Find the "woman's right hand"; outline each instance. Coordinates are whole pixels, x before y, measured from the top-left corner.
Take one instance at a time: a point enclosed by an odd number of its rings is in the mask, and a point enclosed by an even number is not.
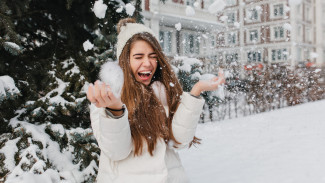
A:
[[[122,103],[120,98],[116,97],[115,96],[112,92],[109,86],[102,82],[98,80],[93,84],[90,84],[88,88],[87,97],[88,100],[92,103],[96,105],[96,107],[100,108],[101,107],[113,109],[117,110],[122,108],[123,103]]]

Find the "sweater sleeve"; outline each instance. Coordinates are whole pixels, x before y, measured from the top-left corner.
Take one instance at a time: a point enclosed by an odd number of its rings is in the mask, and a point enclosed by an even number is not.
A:
[[[192,96],[188,93],[187,92],[183,92],[180,104],[173,118],[172,126],[173,134],[176,140],[182,144],[178,147],[180,147],[188,145],[193,139],[200,116],[204,103],[204,99],[200,99]]]
[[[91,124],[93,131],[95,137],[97,141],[102,153],[109,157],[112,161],[118,161],[127,158],[130,153],[132,149],[132,144],[131,133],[128,118],[128,112],[126,108],[125,113],[121,118],[116,119],[108,117],[106,113],[104,108],[97,108],[95,105],[91,104],[90,109],[90,114]]]

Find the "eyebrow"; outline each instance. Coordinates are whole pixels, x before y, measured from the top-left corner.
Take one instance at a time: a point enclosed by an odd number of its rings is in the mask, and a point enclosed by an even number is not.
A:
[[[145,54],[141,53],[137,53],[139,54],[134,54],[133,57],[136,56],[143,56]],[[158,55],[155,53],[150,53],[149,56],[152,55]]]

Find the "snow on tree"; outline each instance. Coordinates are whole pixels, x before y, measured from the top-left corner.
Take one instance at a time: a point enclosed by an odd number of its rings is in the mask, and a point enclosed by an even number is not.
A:
[[[130,2],[105,0],[93,2],[82,0],[33,1],[23,0],[18,3],[10,0],[1,0],[0,5],[0,92],[2,99],[0,107],[0,181],[16,182],[28,178],[37,182],[64,181],[70,181],[74,179],[78,182],[95,182],[98,163],[99,150],[90,128],[89,112],[85,89],[88,84],[98,79],[99,69],[102,64],[115,59],[114,47],[117,36],[115,26],[120,19],[128,16],[125,11],[118,12],[115,10]],[[134,4],[133,17],[141,21],[141,8],[138,0]]]
[[[13,79],[9,76],[0,76],[0,105],[2,101],[8,98],[13,99],[11,98],[17,97],[20,93],[19,89],[15,86],[15,83]]]

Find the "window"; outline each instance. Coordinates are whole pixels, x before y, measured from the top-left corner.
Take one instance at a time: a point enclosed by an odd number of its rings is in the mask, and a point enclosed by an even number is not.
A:
[[[248,51],[247,58],[248,62],[261,62],[261,52],[259,51],[250,51],[249,53]]]
[[[259,21],[259,13],[257,9],[255,8],[251,8],[253,9],[249,9],[245,12],[247,13],[246,20],[250,22],[254,22]]]
[[[211,35],[211,48],[214,48],[216,44],[216,39],[214,35]]]
[[[305,51],[304,49],[305,60],[308,61],[310,60],[310,51],[311,50],[307,49]]]
[[[237,33],[236,32],[232,32],[228,34],[228,36],[227,43],[230,44],[236,44],[237,37]]]
[[[323,4],[322,9],[322,17],[324,17],[325,17],[325,4]],[[325,19],[323,18],[323,23],[325,23]],[[324,58],[325,58],[325,57],[324,56]]]
[[[274,5],[273,8],[273,16],[276,17],[280,17],[284,16],[284,8],[283,4],[276,4],[278,5]]]
[[[274,27],[273,31],[274,29],[274,39],[283,39],[285,37],[284,34],[284,28],[281,26],[277,27]]]
[[[231,12],[233,13],[229,13],[227,14],[228,20],[227,18],[227,23],[232,24],[236,21],[236,16],[235,12]]]
[[[271,52],[272,59],[273,63],[275,61],[283,61],[287,60],[288,56],[288,53],[286,48],[284,49],[272,49]]]
[[[199,54],[200,48],[200,43],[197,37],[198,36],[192,35],[194,34],[185,33],[183,34],[184,38],[183,42],[184,44],[184,54]]]
[[[237,4],[237,0],[225,0],[227,5],[228,6],[232,6]]]
[[[227,53],[229,54],[225,54],[226,62],[226,63],[237,62],[238,60],[238,53]]]
[[[302,51],[301,48],[297,48],[297,60],[298,62],[302,61],[301,57],[302,59],[301,55]]]
[[[258,40],[258,30],[250,30],[249,33],[249,38],[250,42],[257,42]]]
[[[296,6],[297,10],[297,13],[298,15],[301,14],[301,4],[300,4]]]
[[[306,42],[311,42],[312,41],[311,38],[311,29],[310,28],[306,28],[305,39]]]
[[[305,10],[306,10],[305,16],[305,20],[310,21],[311,19],[311,14],[309,13],[311,13],[309,5],[308,7],[307,5]]]
[[[191,6],[193,7],[195,2],[195,0],[186,0],[186,5]]]
[[[162,48],[165,53],[171,53],[172,45],[171,36],[171,34],[172,36],[171,31],[160,31],[159,34],[160,44]]]

